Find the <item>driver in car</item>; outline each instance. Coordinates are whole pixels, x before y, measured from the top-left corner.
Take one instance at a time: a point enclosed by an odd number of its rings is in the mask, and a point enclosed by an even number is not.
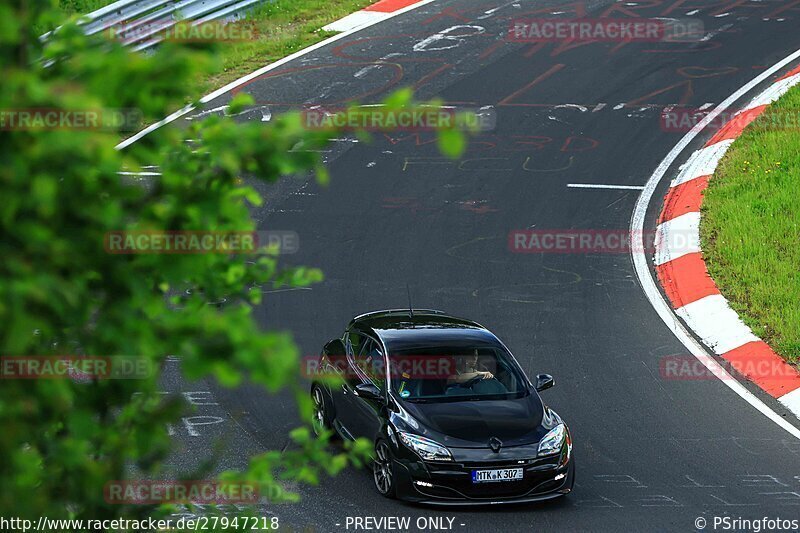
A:
[[[454,374],[448,377],[447,386],[462,384],[479,377],[482,380],[494,378],[493,374],[479,364],[479,359],[478,350],[474,349],[472,354],[464,356],[458,356]]]

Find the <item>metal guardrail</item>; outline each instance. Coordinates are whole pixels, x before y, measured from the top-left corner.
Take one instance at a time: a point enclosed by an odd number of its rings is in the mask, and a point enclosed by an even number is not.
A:
[[[106,31],[113,32],[124,44],[137,51],[149,49],[163,40],[163,34],[180,22],[191,21],[190,25],[195,26],[213,20],[220,20],[225,23],[241,20],[256,4],[269,0],[120,0],[81,17],[79,23],[86,33],[90,35]]]

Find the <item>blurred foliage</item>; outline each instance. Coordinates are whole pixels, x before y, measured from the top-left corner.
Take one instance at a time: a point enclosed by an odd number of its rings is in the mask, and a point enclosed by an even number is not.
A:
[[[59,7],[65,12],[71,14],[87,14],[101,8],[118,0],[58,0]]]
[[[303,286],[322,280],[321,271],[310,267],[281,268],[272,252],[245,257],[222,254],[107,254],[104,249],[105,232],[129,229],[243,231],[256,229],[249,210],[262,202],[258,193],[241,180],[242,175],[266,181],[313,172],[323,183],[327,176],[317,154],[331,132],[304,130],[299,114],[290,114],[270,122],[236,123],[228,117],[212,116],[187,128],[167,127],[158,129],[122,152],[114,147],[126,133],[113,129],[0,129],[0,220],[2,236],[0,243],[0,356],[71,354],[134,355],[147,358],[158,369],[168,353],[180,357],[182,373],[189,379],[211,377],[230,388],[247,379],[271,392],[291,388],[305,420],[312,419],[307,389],[299,381],[298,350],[289,332],[260,331],[250,312],[263,295],[255,286]],[[139,478],[159,479],[172,445],[166,426],[180,417],[186,406],[158,395],[158,372],[148,379],[78,381],[66,379],[3,380],[0,393],[0,515],[32,518],[134,518],[154,513],[152,507],[112,505],[104,501],[103,488],[108,481],[127,479],[133,470]],[[149,124],[185,105],[186,88],[196,76],[208,75],[214,68],[213,44],[182,46],[166,42],[152,55],[135,54],[116,45],[85,37],[73,22],[65,22],[55,0],[14,0],[0,5],[0,58],[3,76],[0,110],[52,109],[57,110],[134,109]],[[361,443],[331,452],[324,437],[315,439],[304,426],[291,433],[295,447],[253,457],[247,472],[226,472],[222,477],[257,482],[261,493],[292,501],[296,497],[277,488],[285,481],[317,483],[321,474],[335,474],[347,465],[363,463],[370,443]],[[119,170],[136,171],[149,164],[159,167],[162,175],[149,186],[118,176]],[[230,111],[248,104],[248,96],[239,96]],[[47,40],[39,39],[40,31],[58,28]],[[457,148],[464,141],[447,134]],[[226,298],[224,307],[207,304]]]

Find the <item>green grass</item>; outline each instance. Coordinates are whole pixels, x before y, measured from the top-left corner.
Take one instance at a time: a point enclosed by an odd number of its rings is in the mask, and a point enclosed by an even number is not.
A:
[[[59,0],[58,3],[61,10],[70,15],[75,14],[87,14],[107,5],[112,3],[117,0]]]
[[[722,161],[705,193],[702,209],[701,235],[704,254],[709,271],[722,293],[750,328],[783,357],[792,362],[800,362],[800,88],[795,88],[773,105],[737,139]],[[786,124],[791,118],[786,127],[770,127],[771,124]]]
[[[203,95],[243,76],[261,67],[325,39],[336,33],[321,31],[322,27],[349,14],[375,2],[375,0],[276,0],[260,7],[250,16],[250,20],[257,28],[257,38],[251,41],[242,42],[222,43],[217,54],[222,66],[217,73],[198,81],[197,95]]]

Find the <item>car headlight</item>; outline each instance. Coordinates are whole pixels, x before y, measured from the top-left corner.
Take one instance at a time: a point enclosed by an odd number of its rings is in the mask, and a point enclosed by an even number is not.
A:
[[[564,423],[558,425],[547,433],[542,439],[539,444],[538,451],[538,456],[550,455],[559,452],[565,439],[566,431]]]
[[[447,448],[432,440],[420,436],[402,432],[397,432],[403,444],[418,454],[423,460],[430,461],[452,461],[453,459]]]

